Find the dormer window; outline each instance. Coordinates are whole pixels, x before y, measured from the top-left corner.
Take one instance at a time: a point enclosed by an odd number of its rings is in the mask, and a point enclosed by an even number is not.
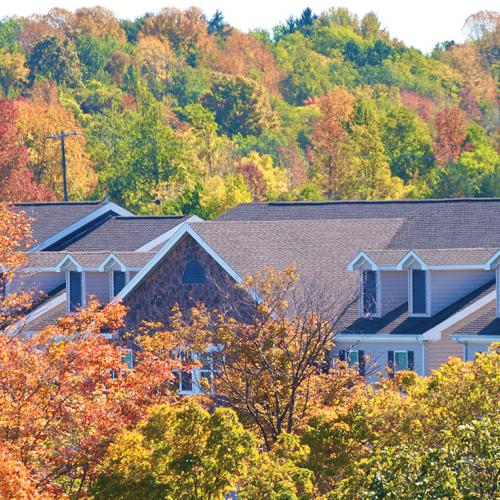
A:
[[[69,274],[69,310],[72,312],[82,305],[82,272],[70,271]]]
[[[184,284],[202,284],[206,283],[206,278],[203,266],[200,262],[196,260],[192,260],[187,263],[184,271],[182,280]]]
[[[376,271],[368,270],[362,270],[362,292],[361,296],[362,300],[362,316],[374,316],[377,312],[377,275]]]
[[[427,315],[427,275],[425,270],[413,269],[410,271],[411,307],[411,315]]]

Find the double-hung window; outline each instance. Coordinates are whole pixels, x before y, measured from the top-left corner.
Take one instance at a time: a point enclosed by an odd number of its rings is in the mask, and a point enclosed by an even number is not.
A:
[[[390,350],[392,351],[388,351],[388,355],[389,375],[391,378],[399,371],[414,370],[414,351],[394,351]]]
[[[363,270],[362,273],[362,316],[374,316],[377,312],[377,275],[376,271],[368,270]]]
[[[339,357],[341,361],[347,361],[348,365],[352,368],[358,369],[360,375],[365,376],[365,355],[364,350],[340,350]]]

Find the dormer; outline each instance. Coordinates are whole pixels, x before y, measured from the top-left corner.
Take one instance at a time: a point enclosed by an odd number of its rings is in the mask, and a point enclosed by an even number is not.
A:
[[[109,289],[110,299],[114,298],[125,286],[128,281],[128,275],[126,266],[114,254],[110,254],[99,267],[99,272],[106,272],[110,273]]]
[[[417,317],[420,316],[425,317],[430,315],[430,309],[429,276],[427,266],[419,256],[412,251],[404,256],[396,267],[402,271],[406,270],[408,273],[408,312],[409,316]]]
[[[55,267],[56,272],[66,272],[67,306],[67,311],[72,312],[85,304],[84,290],[83,267],[70,255],[66,255]]]

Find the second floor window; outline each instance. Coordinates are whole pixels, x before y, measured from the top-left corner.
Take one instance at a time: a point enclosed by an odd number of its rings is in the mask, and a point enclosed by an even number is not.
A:
[[[74,311],[81,306],[82,300],[82,273],[73,271],[70,271],[69,276],[69,310]]]
[[[412,301],[412,314],[427,314],[427,303],[426,296],[427,298],[426,287],[426,271],[422,270],[415,270],[415,269],[411,271],[411,279]]]
[[[377,276],[376,271],[364,270],[362,273],[362,311],[364,316],[370,316],[376,314],[377,310]]]

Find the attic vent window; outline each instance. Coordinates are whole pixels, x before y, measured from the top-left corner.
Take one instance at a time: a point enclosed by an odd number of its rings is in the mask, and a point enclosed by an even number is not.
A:
[[[377,310],[377,276],[376,271],[368,270],[364,270],[362,273],[362,311],[364,316],[370,316],[376,314]]]
[[[427,314],[426,295],[426,270],[415,270],[415,269],[411,271],[412,287],[411,286],[412,294],[412,314]]]
[[[206,278],[203,266],[200,262],[196,260],[192,260],[187,263],[183,275],[183,284],[202,284],[206,283]]]

